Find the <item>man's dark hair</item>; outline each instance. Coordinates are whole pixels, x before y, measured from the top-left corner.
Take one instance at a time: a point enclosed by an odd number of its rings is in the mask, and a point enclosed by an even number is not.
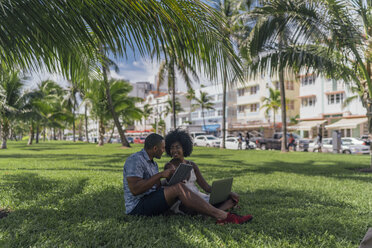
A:
[[[183,150],[184,157],[191,155],[193,148],[193,143],[191,138],[189,134],[184,131],[177,129],[175,129],[167,134],[165,138],[165,147],[166,153],[171,157],[170,150],[171,145],[178,141],[181,145]]]
[[[144,147],[146,150],[150,150],[151,149],[155,146],[157,146],[165,139],[160,135],[155,133],[151,133],[153,134],[148,135],[145,140]]]

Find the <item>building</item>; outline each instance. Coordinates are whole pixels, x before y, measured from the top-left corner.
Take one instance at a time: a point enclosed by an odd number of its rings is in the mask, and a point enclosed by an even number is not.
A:
[[[366,110],[363,106],[361,101],[358,97],[345,106],[345,100],[356,95],[350,90],[350,86],[341,80],[327,79],[324,77],[313,74],[307,74],[300,77],[301,86],[299,98],[301,102],[300,115],[300,123],[294,127],[304,138],[314,138],[320,131],[324,137],[331,137],[332,131],[336,130],[340,131],[342,137],[359,137],[363,134],[367,134],[367,125]]]
[[[202,110],[200,107],[193,110],[190,117],[190,122],[194,125],[201,125],[203,130],[204,131],[215,134],[217,136],[221,135],[223,119],[223,88],[222,84],[218,84],[205,87],[195,90],[195,94],[196,98],[200,98],[200,92],[207,92],[213,104],[214,109],[208,110],[204,110],[204,114],[205,126],[204,124]],[[226,128],[228,127],[228,123],[236,121],[236,98],[235,89],[231,88],[232,89],[227,89],[226,106],[226,122],[227,120]],[[194,99],[191,104],[193,105],[197,102]]]
[[[261,77],[250,80],[242,85],[238,85],[236,89],[236,99],[237,121],[229,126],[229,131],[239,131],[243,132],[256,130],[264,133],[265,137],[271,135],[274,130],[274,117],[277,131],[281,126],[281,111],[280,109],[275,113],[271,110],[266,113],[266,109],[262,107],[264,98],[269,96],[269,89],[271,88],[279,90],[279,81],[274,78],[266,77]],[[298,115],[300,111],[300,103],[298,99],[300,85],[298,81],[293,78],[285,81],[285,85],[287,104],[287,122],[289,122],[290,118]]]

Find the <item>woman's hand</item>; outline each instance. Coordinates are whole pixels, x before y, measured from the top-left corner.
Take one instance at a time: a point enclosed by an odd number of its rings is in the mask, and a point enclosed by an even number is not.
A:
[[[232,200],[236,203],[240,202],[239,201],[240,196],[236,193],[234,192],[230,192],[230,194],[229,195]]]

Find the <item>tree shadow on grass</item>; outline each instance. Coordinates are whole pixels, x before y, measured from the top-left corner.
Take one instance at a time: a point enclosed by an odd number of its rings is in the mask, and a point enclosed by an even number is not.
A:
[[[8,217],[0,220],[0,232],[4,234],[0,246],[9,247],[42,246],[82,246],[95,247],[99,246],[118,247],[168,247],[172,246],[183,247],[200,247],[206,244],[213,246],[217,244],[223,246],[249,244],[254,247],[255,242],[264,242],[274,247],[280,242],[285,241],[302,245],[305,248],[310,242],[314,243],[313,247],[335,247],[339,242],[356,245],[360,242],[371,218],[371,213],[361,215],[355,207],[343,202],[334,201],[326,195],[321,195],[317,192],[276,189],[241,193],[241,207],[240,214],[254,214],[254,222],[243,225],[228,225],[223,227],[216,225],[213,219],[199,216],[193,217],[179,216],[138,217],[125,215],[124,208],[123,192],[121,187],[106,186],[88,184],[87,178],[66,178],[62,180],[56,180],[29,173],[21,174],[3,176],[1,188],[8,191],[14,201],[20,203]]]
[[[38,176],[37,174],[23,173],[24,174],[3,176],[3,185],[6,190],[12,190],[11,197],[13,201],[22,203],[6,218],[0,220],[0,232],[5,234],[0,242],[1,247],[57,246],[94,247],[102,246],[113,247],[151,247],[158,242],[160,237],[168,236],[170,240],[174,241],[173,245],[178,244],[183,247],[187,246],[172,230],[168,229],[165,223],[169,221],[169,217],[161,216],[152,218],[128,216],[125,211],[122,187],[102,186],[98,185],[92,189],[92,185],[87,186],[87,178],[56,180]],[[157,246],[164,246],[163,241]],[[173,246],[169,242],[167,246]]]

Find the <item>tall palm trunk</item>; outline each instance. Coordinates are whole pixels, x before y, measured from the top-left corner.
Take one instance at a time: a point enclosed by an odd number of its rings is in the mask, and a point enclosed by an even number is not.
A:
[[[282,137],[281,152],[288,152],[287,145],[287,133],[286,112],[286,98],[285,94],[284,75],[284,64],[281,62],[279,62],[279,82],[280,86],[281,104],[282,125]],[[279,35],[279,52],[280,54],[283,49],[284,38],[284,34],[282,31]]]
[[[173,129],[176,129],[177,126],[176,125],[177,120],[176,119],[176,94],[175,85],[173,84],[172,94],[172,98],[173,108],[172,107],[173,115]]]
[[[204,109],[202,106],[202,112],[203,124],[205,131],[206,129],[206,127],[204,113]]]
[[[78,140],[81,141],[82,139],[82,125],[83,125],[82,121],[79,122],[78,131]]]
[[[276,114],[274,109],[273,111],[273,122],[274,132],[276,132]]]
[[[111,143],[111,141],[113,137],[115,129],[115,125],[113,125],[111,135],[110,133],[109,141],[108,139],[107,143]]]
[[[110,86],[107,75],[107,67],[103,61],[102,66],[102,71],[105,85],[107,98],[108,101],[108,105],[112,115],[114,122],[119,133],[122,145],[122,146],[126,147],[130,147],[130,145],[127,140],[121,125],[118,117],[114,109],[111,96],[110,87]],[[103,51],[102,47],[101,50],[102,55],[104,54]]]
[[[227,75],[226,68],[224,69],[223,90],[223,104],[222,108],[223,108],[222,112],[223,116],[222,123],[222,138],[223,136],[222,143],[222,148],[226,148],[225,144],[226,138],[226,113],[227,89],[227,84],[226,79]]]
[[[38,122],[36,125],[36,136],[35,139],[36,137],[35,142],[37,145],[39,142],[40,128],[40,126]]]
[[[27,146],[28,145],[32,145],[34,138],[34,126],[32,122],[31,123],[29,129],[29,138]]]
[[[98,146],[102,146],[104,145],[104,141],[105,127],[103,122],[100,118],[99,123],[99,139]]]
[[[45,143],[46,139],[46,126],[44,123],[43,130],[43,140]]]
[[[86,142],[89,143],[88,130],[88,120],[87,111],[87,107],[85,104],[85,111],[84,115],[85,119],[85,130]]]
[[[282,132],[283,134],[282,139],[281,150],[282,152],[286,152],[288,151],[287,146],[287,132],[286,113],[286,103],[285,98],[286,100],[285,94],[284,79],[284,75],[283,68],[281,68],[279,72],[280,89],[281,95],[281,105],[282,123]]]
[[[54,127],[53,129],[53,140],[57,140],[56,134],[56,130]]]
[[[1,122],[1,126],[2,142],[1,149],[7,149],[7,140],[9,133],[9,122],[7,118],[4,118]]]
[[[72,121],[73,127],[73,142],[76,142],[75,135],[75,127],[76,129],[75,124],[75,112],[73,109],[73,123]]]

